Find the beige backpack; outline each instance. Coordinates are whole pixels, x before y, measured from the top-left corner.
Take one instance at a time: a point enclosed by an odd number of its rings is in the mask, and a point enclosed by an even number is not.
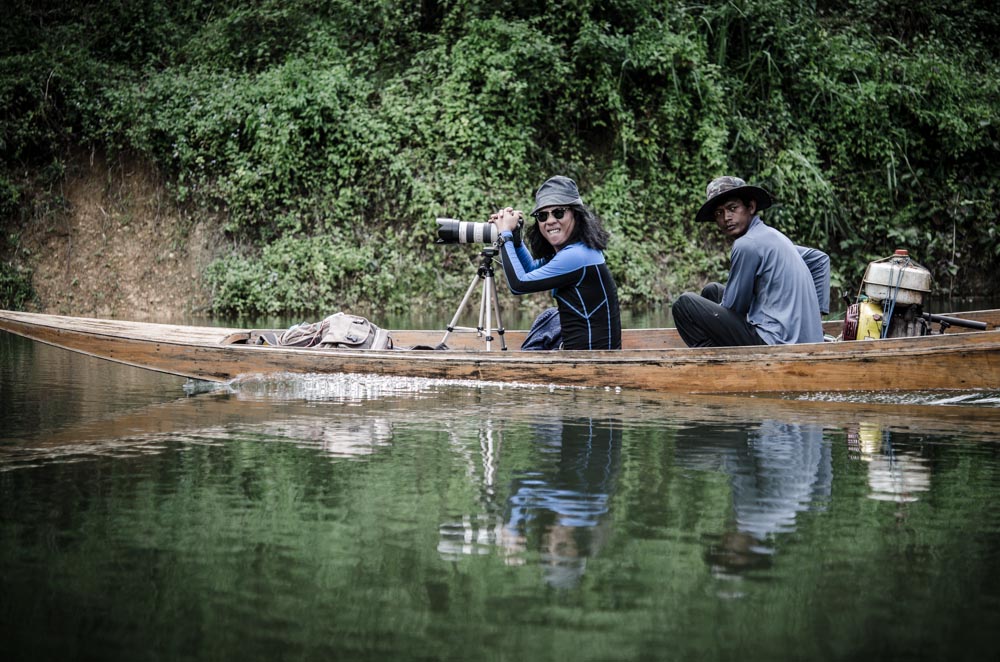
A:
[[[277,345],[282,346],[336,348],[361,349],[392,349],[393,343],[388,331],[379,327],[363,317],[338,312],[317,323],[305,323],[294,325],[277,337]]]

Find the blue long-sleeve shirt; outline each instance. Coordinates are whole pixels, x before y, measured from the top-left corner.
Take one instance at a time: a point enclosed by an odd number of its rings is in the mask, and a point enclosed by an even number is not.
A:
[[[512,294],[522,294],[551,290],[558,304],[564,349],[621,349],[621,326],[616,284],[606,264],[602,251],[591,248],[582,243],[575,243],[565,246],[550,258],[535,260],[524,246],[515,246],[510,231],[504,231],[503,236],[508,240],[502,245],[501,258],[506,279]]]
[[[754,216],[746,233],[734,242],[731,254],[731,270],[720,305],[746,317],[747,321],[755,327],[758,334],[768,344],[823,342],[823,333],[816,284],[809,269],[793,243],[782,233],[766,225],[758,216]]]

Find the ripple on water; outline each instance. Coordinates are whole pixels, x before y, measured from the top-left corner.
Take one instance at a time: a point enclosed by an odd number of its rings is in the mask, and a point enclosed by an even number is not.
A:
[[[300,374],[280,373],[271,375],[244,375],[224,384],[213,384],[209,387],[195,386],[196,382],[189,382],[191,391],[206,388],[211,391],[238,391],[241,395],[312,400],[363,401],[403,395],[409,396],[432,395],[438,393],[441,389],[454,387],[529,390],[541,390],[552,392],[559,390],[575,390],[579,387],[476,380],[438,379],[368,374]]]
[[[823,392],[800,395],[792,399],[804,401],[868,404],[885,404],[931,406],[968,406],[990,408],[1000,407],[1000,391],[972,391],[943,393],[939,391],[855,391],[853,392]]]

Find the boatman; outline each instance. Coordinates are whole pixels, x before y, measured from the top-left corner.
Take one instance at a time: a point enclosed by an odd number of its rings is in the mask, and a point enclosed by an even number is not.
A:
[[[715,221],[722,232],[733,240],[729,281],[725,286],[711,284],[700,294],[684,293],[673,303],[672,314],[679,333],[689,347],[765,345],[820,342],[824,339],[821,319],[818,284],[799,249],[781,232],[765,224],[758,214],[773,204],[772,196],[762,188],[748,185],[739,177],[723,176],[712,181],[707,188],[707,199],[695,216],[698,221]],[[825,264],[828,274],[828,257]]]

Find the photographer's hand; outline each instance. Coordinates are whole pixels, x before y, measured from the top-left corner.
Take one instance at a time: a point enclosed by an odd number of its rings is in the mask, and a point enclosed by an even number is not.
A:
[[[494,223],[500,232],[507,231],[514,231],[517,227],[520,221],[523,221],[523,213],[510,207],[506,207],[491,215],[489,222]]]

